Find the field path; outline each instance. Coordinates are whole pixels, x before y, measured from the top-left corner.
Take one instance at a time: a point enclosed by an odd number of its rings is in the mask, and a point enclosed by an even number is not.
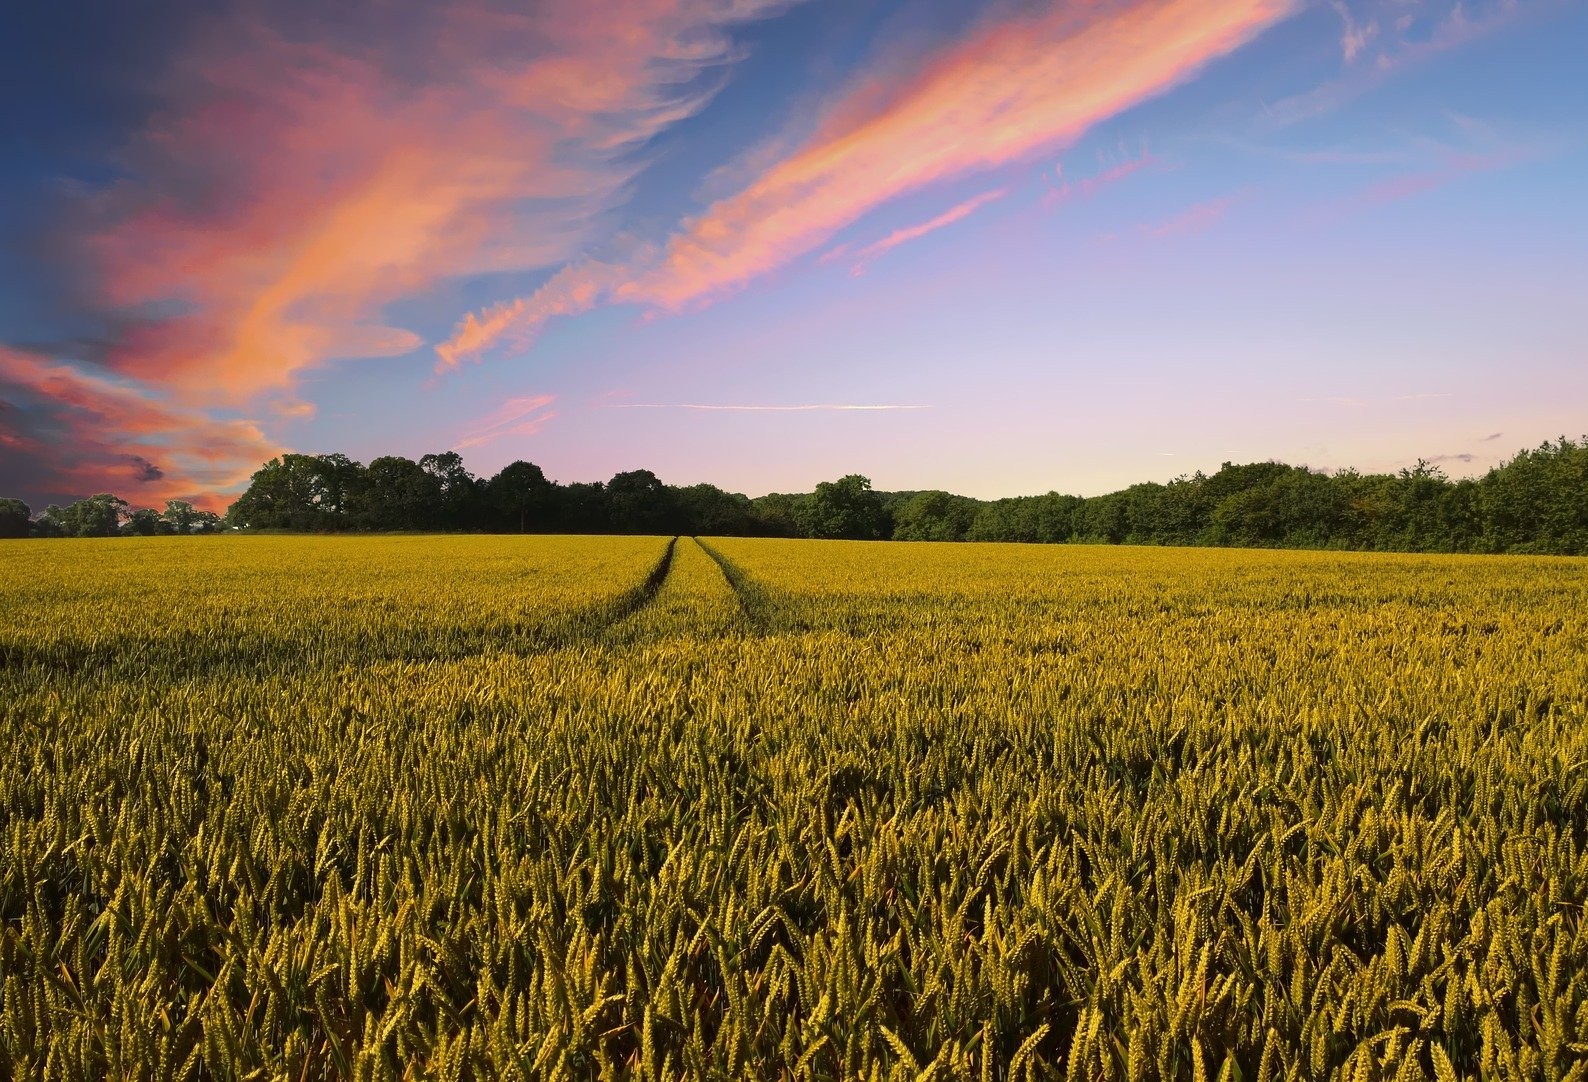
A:
[[[717,566],[723,578],[732,590],[747,624],[755,634],[765,634],[771,626],[772,606],[771,601],[765,590],[752,579],[738,566],[716,549],[696,536],[694,542]]]
[[[599,637],[610,644],[619,645],[683,638],[699,640],[737,633],[744,627],[743,610],[732,582],[715,566],[708,550],[697,542],[680,544],[681,538],[675,538],[647,582],[626,598],[629,606],[623,615],[600,629]]]
[[[672,570],[679,537],[675,536],[669,539],[660,559],[641,584],[621,597],[614,605],[608,615],[608,623],[615,624],[624,621],[652,603],[663,588]]]

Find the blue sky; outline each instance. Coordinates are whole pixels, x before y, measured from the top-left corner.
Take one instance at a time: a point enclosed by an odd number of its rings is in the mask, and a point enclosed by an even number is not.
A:
[[[648,467],[673,484],[709,481],[755,495],[861,471],[885,489],[940,487],[985,497],[1056,490],[1088,494],[1249,459],[1390,471],[1429,458],[1455,476],[1483,471],[1526,445],[1588,429],[1588,85],[1588,8],[1542,0],[1159,0],[1067,4],[761,0],[466,3],[414,7],[160,4],[110,12],[68,3],[25,13],[0,48],[5,153],[0,175],[0,489],[37,505],[109,489],[139,504],[180,496],[222,506],[264,459],[282,451],[343,451],[359,459],[458,448],[479,475],[526,458],[564,482]]]

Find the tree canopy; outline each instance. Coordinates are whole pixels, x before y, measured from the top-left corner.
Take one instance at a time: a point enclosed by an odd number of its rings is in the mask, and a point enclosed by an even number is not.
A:
[[[876,491],[867,477],[855,473],[817,485],[813,493],[776,493],[753,499],[706,484],[671,486],[646,469],[622,471],[606,482],[556,483],[532,462],[514,461],[486,480],[472,475],[457,452],[378,457],[365,466],[342,455],[285,454],[262,465],[227,514],[224,525],[239,529],[293,531],[454,531],[746,535],[906,541],[979,541],[1293,547],[1412,551],[1588,554],[1588,441],[1562,438],[1523,452],[1477,479],[1450,480],[1434,463],[1423,462],[1394,474],[1326,473],[1275,462],[1226,463],[1212,475],[1201,472],[1088,498],[1061,493],[985,501],[938,490],[893,493]],[[22,500],[0,500],[0,537],[70,537],[210,532],[222,524],[215,515],[174,499],[159,513],[102,493],[34,515]]]

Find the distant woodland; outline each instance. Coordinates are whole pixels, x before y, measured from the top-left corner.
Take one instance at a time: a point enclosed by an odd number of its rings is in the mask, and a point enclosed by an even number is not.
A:
[[[364,465],[343,455],[286,454],[263,465],[223,518],[174,500],[157,512],[104,493],[35,514],[20,500],[0,499],[0,538],[181,534],[234,530],[310,532],[405,531],[608,533],[769,536],[906,541],[981,541],[1324,548],[1420,552],[1588,554],[1588,439],[1561,439],[1521,453],[1479,478],[1452,480],[1427,461],[1394,474],[1329,473],[1273,462],[1242,464],[1087,498],[1058,493],[985,501],[941,491],[878,492],[858,473],[820,484],[814,492],[749,498],[708,485],[668,486],[648,470],[623,471],[604,483],[554,483],[534,463],[515,461],[490,478],[474,477],[456,452],[425,455],[417,461],[387,455]]]

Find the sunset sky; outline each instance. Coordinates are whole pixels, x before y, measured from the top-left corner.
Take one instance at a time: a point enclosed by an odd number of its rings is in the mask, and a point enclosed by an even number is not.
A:
[[[1523,447],[1588,431],[1588,11],[1580,0],[1009,0],[571,0],[435,3],[65,3],[18,5],[0,38],[0,493],[42,506],[108,490],[142,506],[184,496],[222,509],[262,461],[282,451],[344,452],[357,459],[458,449],[477,475],[526,458],[563,482],[647,467],[672,484],[708,481],[756,496],[863,472],[881,489],[945,488],[983,498],[1057,490],[1085,495],[1243,460],[1391,471],[1430,458],[1455,476],[1482,472]]]

